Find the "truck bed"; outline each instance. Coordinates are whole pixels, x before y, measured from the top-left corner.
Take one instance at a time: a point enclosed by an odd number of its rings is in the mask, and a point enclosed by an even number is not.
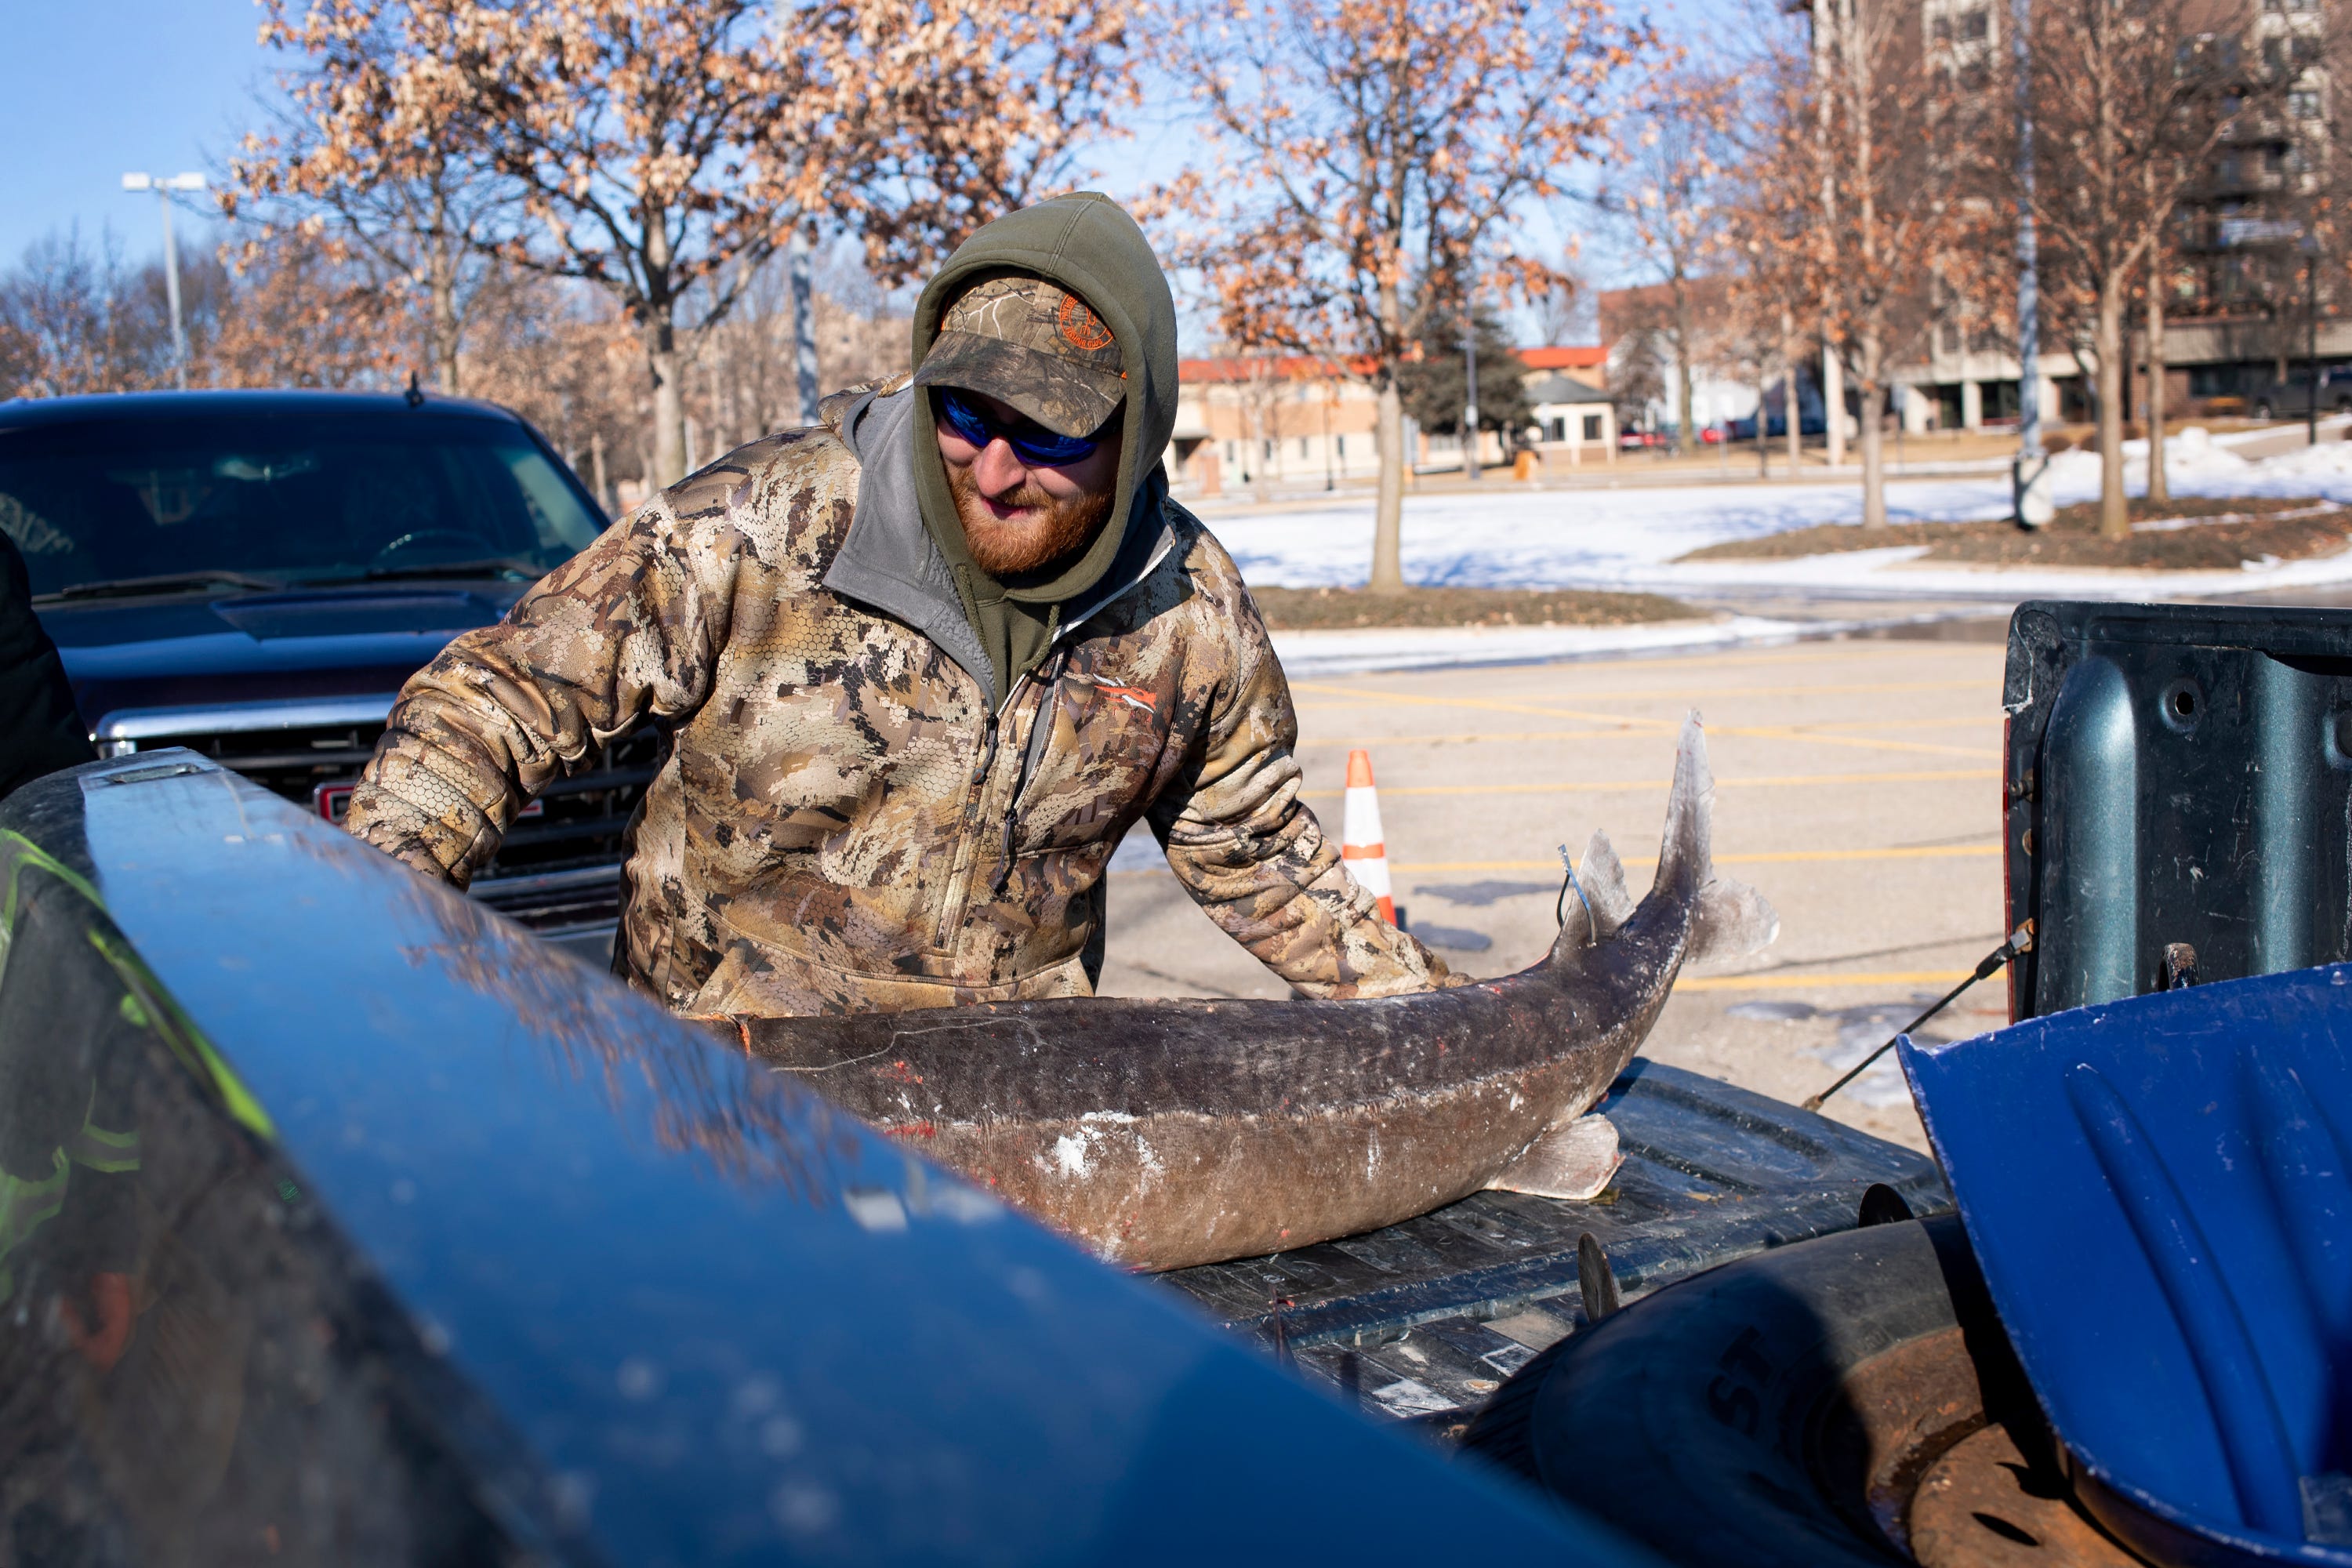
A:
[[[1775,1246],[1854,1227],[1863,1195],[1874,1184],[1888,1185],[1918,1215],[1948,1210],[1951,1195],[1928,1158],[1794,1107],[1688,1071],[1637,1058],[1598,1107],[1617,1125],[1625,1159],[1619,1174],[1598,1198],[1580,1203],[1487,1191],[1394,1226],[1280,1254],[1175,1271],[1161,1278],[1234,1331],[1256,1338],[1294,1360],[1302,1374],[1342,1387],[1354,1382],[1366,1412],[1446,1430],[1465,1420],[1499,1382],[1546,1346],[1586,1326],[1578,1280],[1578,1241],[1588,1232],[1606,1249],[1622,1297],[1629,1300],[1708,1268]]]

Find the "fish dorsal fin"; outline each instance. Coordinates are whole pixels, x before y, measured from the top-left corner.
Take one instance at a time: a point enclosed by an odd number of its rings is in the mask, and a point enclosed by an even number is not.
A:
[[[1630,919],[1636,906],[1626,886],[1625,872],[1605,832],[1596,829],[1589,841],[1584,857],[1576,874],[1594,921],[1594,936],[1599,940],[1607,940]]]
[[[1584,949],[1610,940],[1632,915],[1636,905],[1626,887],[1624,871],[1604,831],[1594,831],[1582,856],[1575,864],[1575,890],[1565,890],[1563,923],[1553,951],[1554,961],[1567,961]]]

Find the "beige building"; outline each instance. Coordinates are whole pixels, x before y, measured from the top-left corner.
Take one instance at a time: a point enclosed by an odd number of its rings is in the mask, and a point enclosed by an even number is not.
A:
[[[1297,488],[1378,478],[1377,396],[1370,385],[1339,361],[1306,356],[1266,356],[1182,359],[1178,419],[1165,463],[1179,494],[1203,500],[1238,489]],[[1538,451],[1548,465],[1613,459],[1618,437],[1614,411],[1597,382],[1605,374],[1606,349],[1598,347],[1519,349],[1538,423]],[[1456,468],[1460,461],[1459,439],[1412,432],[1410,459],[1416,468]],[[1484,436],[1482,460],[1489,466],[1505,461],[1506,453],[1491,431]]]
[[[1377,398],[1371,388],[1336,362],[1303,356],[1182,359],[1178,417],[1167,467],[1180,492],[1204,499],[1242,485],[1256,488],[1377,477]]]
[[[1576,468],[1588,459],[1614,462],[1617,451],[1617,432],[1614,407],[1604,391],[1584,381],[1556,371],[1530,371],[1526,383],[1526,394],[1538,434],[1536,450],[1548,466],[1562,462]]]

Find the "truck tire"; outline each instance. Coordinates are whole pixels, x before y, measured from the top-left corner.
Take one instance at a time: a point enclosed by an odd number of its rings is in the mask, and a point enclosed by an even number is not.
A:
[[[1674,1563],[1860,1568],[1909,1561],[1894,1544],[1910,1485],[1929,1462],[1995,1417],[2003,1419],[2039,1470],[2054,1463],[2031,1415],[2032,1398],[2000,1329],[1956,1217],[1873,1226],[1766,1252],[1678,1283],[1553,1346],[1504,1385],[1465,1434],[1464,1447],[1606,1521]]]

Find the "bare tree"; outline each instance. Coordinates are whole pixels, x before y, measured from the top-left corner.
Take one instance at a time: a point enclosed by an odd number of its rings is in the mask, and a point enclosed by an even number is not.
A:
[[[221,386],[353,388],[391,383],[414,340],[414,321],[400,295],[383,289],[366,268],[353,263],[340,248],[300,226],[223,248],[236,258],[213,330],[197,356],[197,374],[205,384]]]
[[[2133,284],[2159,256],[2163,234],[2184,194],[2207,177],[2215,151],[2272,113],[2294,77],[2286,68],[2273,70],[2252,47],[2258,13],[2249,0],[2049,0],[2035,10],[2031,90],[2038,121],[2034,214],[2046,272],[2063,272],[2088,317],[2077,337],[2093,382],[2102,466],[2100,531],[2111,540],[2129,537],[2122,450],[2126,361],[2125,320]]]
[[[132,267],[110,231],[92,246],[72,228],[32,244],[17,267],[0,278],[0,341],[6,344],[11,379],[1,390],[14,396],[50,396],[153,389],[173,384],[173,348],[164,282],[159,264]],[[221,264],[193,246],[183,269],[184,308],[197,381],[228,284]]]
[[[1083,147],[1120,133],[1117,117],[1137,101],[1132,0],[837,0],[816,15],[828,77],[856,88],[842,96],[835,137],[848,150],[835,194],[845,221],[865,242],[868,268],[878,280],[894,286],[919,277],[976,228],[998,216],[1069,188],[1087,174],[1078,161]]]
[[[304,0],[299,16],[287,0],[263,0],[262,43],[300,62],[278,76],[283,101],[271,110],[272,128],[246,137],[219,195],[226,215],[259,218],[265,235],[294,226],[371,263],[386,290],[421,297],[425,359],[440,391],[460,392],[460,353],[468,308],[490,268],[486,248],[507,234],[516,192],[488,171],[459,79],[446,71],[435,46],[450,20],[448,7],[433,0]]]
[[[812,38],[751,0],[439,0],[406,47],[422,58],[484,163],[516,189],[528,224],[514,237],[492,242],[502,258],[546,276],[579,279],[608,292],[637,331],[652,390],[652,480],[667,485],[686,471],[684,355],[679,313],[695,284],[709,283],[704,304],[683,326],[688,336],[724,316],[761,262],[820,212],[834,163],[824,144],[830,90]]]
[[[1224,338],[1359,365],[1378,396],[1379,491],[1370,587],[1401,591],[1401,521],[1405,455],[1398,368],[1422,336],[1408,286],[1418,276],[1471,280],[1482,266],[1511,273],[1523,289],[1533,258],[1512,226],[1516,214],[1562,195],[1563,170],[1602,147],[1611,92],[1622,70],[1651,47],[1645,33],[1619,25],[1604,0],[1529,6],[1516,0],[1432,0],[1414,5],[1306,0],[1271,9],[1246,0],[1210,0],[1160,14],[1168,65],[1202,104],[1218,150],[1215,168],[1193,173],[1176,193],[1204,223],[1179,257],[1200,268]]]
[[[1792,39],[1782,38],[1767,132],[1747,167],[1750,262],[1775,276],[1779,298],[1818,301],[1832,367],[1853,380],[1861,399],[1864,526],[1885,525],[1884,431],[1895,365],[1916,353],[1939,314],[1936,280],[1948,259],[1989,253],[1990,206],[1967,198],[1981,139],[1973,120],[1990,101],[1974,83],[1934,67],[1919,31],[1919,8],[1894,0],[1819,0],[1806,61]],[[1826,411],[1834,433],[1843,412],[1834,395]]]
[[[1613,220],[1664,290],[1666,308],[1657,313],[1656,326],[1673,347],[1679,417],[1675,449],[1687,455],[1695,439],[1694,365],[1701,352],[1693,281],[1724,260],[1729,174],[1738,153],[1732,134],[1738,81],[1685,65],[1655,79],[1620,137],[1594,194],[1595,204]]]

